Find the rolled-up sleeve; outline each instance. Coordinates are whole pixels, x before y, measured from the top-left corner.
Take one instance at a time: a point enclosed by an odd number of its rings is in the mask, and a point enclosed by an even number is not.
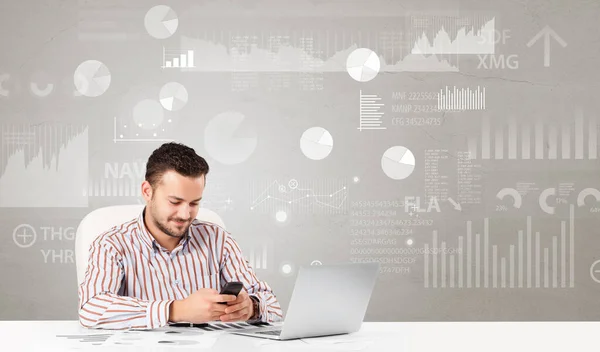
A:
[[[270,286],[264,281],[259,280],[252,268],[243,256],[242,252],[234,238],[226,231],[218,229],[224,233],[223,248],[223,257],[220,270],[223,282],[238,281],[243,283],[245,288],[249,295],[254,296],[259,299],[259,303],[260,311],[257,320],[264,322],[277,322],[283,320],[282,310],[278,301]]]

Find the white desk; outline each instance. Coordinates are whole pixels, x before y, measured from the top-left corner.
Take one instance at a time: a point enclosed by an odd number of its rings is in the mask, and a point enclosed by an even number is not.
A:
[[[233,335],[222,331],[208,332],[193,328],[164,328],[151,331],[128,331],[94,330],[82,328],[77,321],[0,321],[0,336],[7,351],[63,351],[67,350],[154,351],[173,351],[177,350],[234,352],[267,351],[283,351],[287,352],[304,351],[408,351],[424,352],[469,351],[485,352],[500,351],[505,352],[522,351],[541,352],[600,351],[600,322],[567,322],[563,323],[545,322],[499,322],[461,323],[448,322],[440,323],[364,323],[360,331],[354,334],[288,341],[277,341]]]

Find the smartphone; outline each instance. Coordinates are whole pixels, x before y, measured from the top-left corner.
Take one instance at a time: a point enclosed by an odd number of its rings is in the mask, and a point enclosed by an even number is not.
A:
[[[226,283],[225,287],[221,290],[220,294],[227,295],[233,295],[237,297],[237,296],[241,291],[243,287],[243,283],[234,281]],[[226,304],[226,302],[218,302],[221,304]]]

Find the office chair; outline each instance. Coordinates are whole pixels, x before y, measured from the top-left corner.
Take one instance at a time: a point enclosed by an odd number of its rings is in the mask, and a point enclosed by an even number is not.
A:
[[[78,286],[84,281],[89,255],[89,249],[92,243],[96,238],[107,230],[115,226],[131,220],[138,217],[145,205],[116,205],[97,209],[86,215],[77,228],[75,240],[75,254]],[[208,209],[200,208],[196,218],[201,221],[213,223],[225,228],[225,226],[220,216],[214,212]]]

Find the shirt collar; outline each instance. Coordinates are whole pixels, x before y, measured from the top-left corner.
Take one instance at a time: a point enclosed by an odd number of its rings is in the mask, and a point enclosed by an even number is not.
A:
[[[145,212],[146,208],[145,206],[138,217],[138,227],[140,231],[140,236],[143,242],[151,249],[157,250],[161,247],[160,245],[148,230],[145,224]],[[188,229],[188,231],[179,244],[174,250],[175,251],[180,245],[185,249],[189,241],[191,229]]]
[[[150,233],[147,229],[145,225],[145,212],[146,208],[145,206],[138,217],[138,226],[141,239],[150,249],[153,249],[155,245],[158,246],[158,244],[155,239]]]

